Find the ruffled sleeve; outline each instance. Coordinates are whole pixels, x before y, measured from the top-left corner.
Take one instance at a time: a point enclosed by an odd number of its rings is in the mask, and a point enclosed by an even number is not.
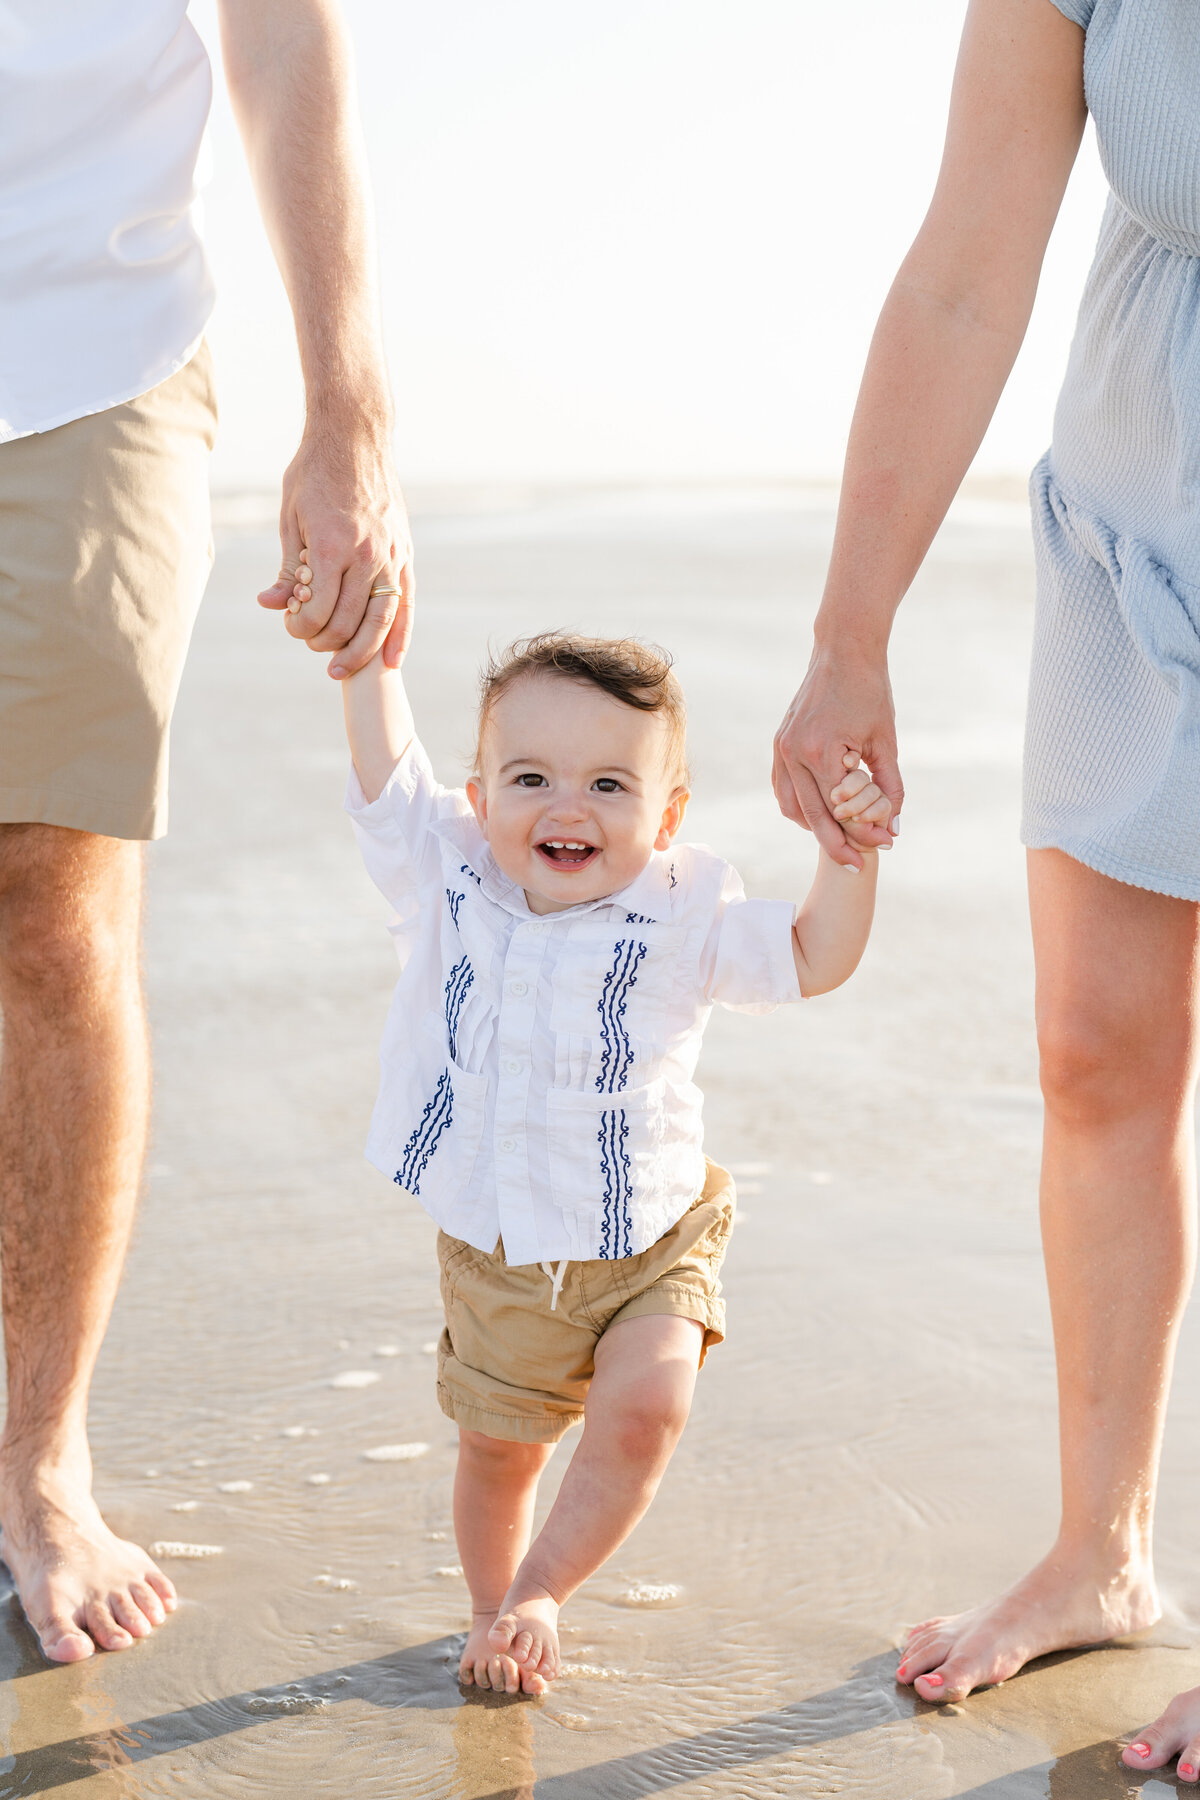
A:
[[[1090,22],[1097,0],[1050,0],[1052,4],[1066,17],[1080,26],[1086,31]]]

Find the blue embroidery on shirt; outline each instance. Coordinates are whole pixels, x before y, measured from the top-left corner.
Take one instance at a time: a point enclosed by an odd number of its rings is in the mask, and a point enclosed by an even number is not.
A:
[[[672,890],[678,885],[676,878],[674,861],[669,866],[669,886]]]
[[[394,1178],[394,1182],[419,1198],[421,1179],[443,1135],[453,1121],[453,1092],[449,1070],[445,1069],[439,1079],[434,1095],[425,1106],[421,1120],[407,1141],[401,1165]]]
[[[464,955],[454,966],[444,988],[445,1014],[450,1054],[453,1061],[458,1061],[457,1031],[465,997],[474,980],[473,970],[468,957]]]
[[[613,1092],[625,1088],[633,1059],[632,1045],[623,1023],[629,994],[636,984],[638,966],[647,953],[647,945],[623,938],[614,945],[614,961],[605,978],[603,991],[597,1007],[601,1022],[602,1055],[600,1072],[595,1081],[597,1092]]]
[[[475,882],[477,886],[481,886],[481,877],[472,869],[468,865],[464,864],[460,866],[460,872],[465,874]]]
[[[459,926],[459,911],[466,896],[461,892],[454,892],[448,887],[445,892],[452,919],[457,930]]]
[[[597,1139],[600,1146],[601,1168],[604,1181],[603,1208],[599,1259],[616,1260],[631,1255],[631,1164],[627,1149],[628,1127],[625,1109],[606,1109],[602,1114]]]
[[[627,914],[627,923],[638,924],[645,924],[654,922],[651,918],[631,912]]]

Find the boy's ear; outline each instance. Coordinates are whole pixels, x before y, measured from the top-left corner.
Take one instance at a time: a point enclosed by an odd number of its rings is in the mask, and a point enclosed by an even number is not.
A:
[[[672,797],[664,811],[654,847],[658,851],[667,849],[680,828],[690,796],[690,790],[680,789]]]
[[[482,782],[478,777],[473,776],[466,782],[466,793],[475,815],[478,824],[486,838],[487,832],[487,802],[486,791]]]

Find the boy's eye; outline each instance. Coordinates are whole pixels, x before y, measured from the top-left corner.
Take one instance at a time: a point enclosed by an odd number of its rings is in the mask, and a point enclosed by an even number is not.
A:
[[[536,788],[545,784],[545,778],[540,774],[533,772],[526,772],[519,775],[516,779],[516,785],[528,788]]]
[[[622,784],[615,778],[604,777],[596,779],[593,785],[596,790],[603,793],[613,793],[622,791]]]

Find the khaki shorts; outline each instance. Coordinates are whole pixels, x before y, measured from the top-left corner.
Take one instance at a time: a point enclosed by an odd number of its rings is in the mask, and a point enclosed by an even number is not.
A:
[[[0,822],[48,823],[119,838],[154,839],[166,830],[167,734],[190,634],[212,561],[207,469],[216,420],[210,357],[204,346],[183,369],[141,397],[56,428],[0,445]]]
[[[706,1328],[700,1359],[725,1336],[725,1312],[718,1276],[731,1234],[735,1204],[733,1180],[725,1170],[710,1162],[704,1191],[684,1216],[648,1250],[624,1259],[569,1263],[555,1310],[551,1310],[552,1282],[539,1264],[508,1266],[499,1250],[488,1255],[440,1231],[438,1246],[446,1324],[439,1346],[438,1399],[443,1411],[460,1426],[492,1437],[529,1442],[555,1442],[583,1418],[584,1403],[594,1371],[594,1348],[605,1331],[617,1321],[642,1316],[672,1315],[697,1320]]]

